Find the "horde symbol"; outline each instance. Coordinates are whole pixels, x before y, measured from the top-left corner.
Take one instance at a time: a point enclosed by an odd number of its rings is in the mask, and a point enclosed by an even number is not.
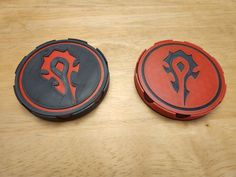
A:
[[[80,66],[80,62],[78,58],[76,58],[70,54],[67,50],[62,52],[60,51],[54,50],[49,56],[45,56],[43,59],[43,63],[41,67],[41,71],[42,77],[50,81],[51,85],[61,94],[71,99],[73,103],[76,103],[76,95],[75,97],[76,89],[76,84],[73,80],[78,72]]]
[[[185,105],[187,96],[188,96],[189,92],[189,91],[186,86],[186,83],[189,77],[192,76],[195,80],[198,76],[200,71],[196,71],[195,73],[194,69],[198,66],[195,62],[192,57],[192,55],[188,55],[182,51],[180,49],[179,51],[172,53],[173,52],[169,52],[169,55],[163,60],[170,66],[168,67],[167,67],[163,65],[164,68],[167,73],[172,73],[174,77],[174,81],[171,81],[172,86],[175,91],[179,94],[182,99],[183,97],[183,105]]]

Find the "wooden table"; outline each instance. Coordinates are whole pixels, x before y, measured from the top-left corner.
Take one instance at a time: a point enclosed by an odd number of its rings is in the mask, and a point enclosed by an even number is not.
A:
[[[143,176],[150,177],[154,176],[163,177],[236,177],[236,39],[236,0],[182,1],[163,0],[135,1],[86,1],[39,0],[35,1],[27,0],[0,0],[0,49],[1,53],[0,74],[0,173],[0,177],[31,176],[43,176],[54,177],[67,176],[136,177]],[[111,77],[111,82],[109,90],[103,102],[94,111],[79,119],[63,123],[55,123],[38,119],[21,106],[14,94],[13,87],[16,67],[23,57],[38,45],[46,41],[54,39],[64,39],[69,37],[83,39],[102,50],[108,60]],[[216,58],[224,69],[227,85],[227,94],[221,105],[206,117],[195,121],[184,122],[171,120],[161,116],[153,111],[145,105],[137,94],[133,81],[134,68],[137,60],[142,51],[157,41],[171,39],[183,41],[189,41],[202,47]]]

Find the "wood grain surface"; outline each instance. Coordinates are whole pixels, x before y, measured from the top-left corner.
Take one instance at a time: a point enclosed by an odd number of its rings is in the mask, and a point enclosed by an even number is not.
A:
[[[0,0],[0,161],[0,177],[58,177],[62,176],[123,177],[220,177],[236,177],[236,33],[236,0],[210,0],[206,1],[194,0],[176,1],[172,0],[124,1],[119,0],[92,1],[34,0]],[[108,59],[111,78],[111,84],[105,99],[94,111],[79,119],[63,123],[55,123],[38,119],[21,106],[14,94],[13,87],[16,68],[21,59],[39,44],[54,39],[65,39],[68,38],[76,38],[85,40],[102,51]],[[136,61],[143,50],[157,41],[171,39],[183,41],[189,41],[202,47],[217,59],[224,70],[227,86],[227,94],[221,105],[207,116],[195,121],[184,122],[171,120],[159,115],[146,106],[139,97],[134,86],[133,77]]]

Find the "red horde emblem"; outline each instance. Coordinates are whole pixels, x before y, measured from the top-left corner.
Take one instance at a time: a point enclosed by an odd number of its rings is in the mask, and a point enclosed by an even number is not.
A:
[[[188,120],[194,119],[202,116],[206,114],[216,107],[222,100],[224,96],[226,88],[222,69],[215,59],[202,49],[192,44],[186,42],[172,41],[162,41],[155,44],[150,48],[144,51],[140,57],[136,67],[135,80],[136,87],[140,95],[146,103],[153,109],[161,114],[175,119]]]
[[[63,95],[69,96],[73,102],[76,102],[76,97],[75,95],[76,91],[76,87],[75,83],[71,80],[73,74],[74,76],[78,71],[80,66],[79,63],[80,63],[78,58],[73,57],[68,51],[61,52],[61,51],[54,50],[49,56],[44,57],[42,66],[41,67],[41,71],[42,77],[50,81],[51,85],[60,93]]]

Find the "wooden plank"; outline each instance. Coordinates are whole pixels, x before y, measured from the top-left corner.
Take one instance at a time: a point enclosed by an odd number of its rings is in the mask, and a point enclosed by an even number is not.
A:
[[[162,0],[134,1],[85,1],[39,0],[35,1],[25,0],[0,0],[0,46],[1,52],[0,75],[0,121],[0,176],[6,177],[11,176],[95,176],[108,177],[112,176],[133,177],[141,176],[180,177],[236,177],[236,138],[235,134],[236,112],[235,106],[236,94],[236,49],[236,4],[235,0],[185,1]],[[54,123],[41,120],[36,118],[21,106],[15,97],[13,89],[14,81],[14,72],[21,59],[39,44],[52,39],[64,39],[69,37],[82,39],[99,48],[108,59],[111,76],[111,82],[109,90],[104,100],[97,109],[82,118],[67,123]],[[133,77],[136,62],[142,51],[157,41],[171,39],[192,42],[202,47],[217,59],[224,70],[227,84],[227,94],[221,105],[209,115],[199,120],[187,122],[176,121],[165,118],[154,112],[143,103],[138,95],[134,86]]]

